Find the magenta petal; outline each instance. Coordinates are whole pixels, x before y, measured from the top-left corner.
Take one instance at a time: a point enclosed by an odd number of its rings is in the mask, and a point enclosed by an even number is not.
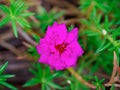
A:
[[[56,61],[60,59],[60,55],[59,57],[58,53],[55,52],[54,54],[50,54],[48,58],[48,61],[49,65],[54,66]]]
[[[40,40],[40,44],[46,43],[46,42],[45,38],[41,38]]]
[[[65,24],[60,24],[57,26],[52,28],[53,32],[54,35],[52,36],[54,39],[56,43],[56,44],[60,44],[64,42],[67,36],[67,29]]]
[[[44,44],[40,44],[36,46],[37,50],[39,54],[48,53],[48,45]]]
[[[64,63],[65,63],[66,67],[74,66],[76,64],[77,58],[74,54],[73,56],[73,52],[69,49],[67,50],[62,54],[61,58]]]
[[[61,60],[57,60],[55,63],[55,69],[58,70],[62,70],[66,67],[65,66],[64,62],[61,62]]]
[[[45,36],[48,42],[49,41],[54,42],[54,43],[59,44],[61,44],[64,40],[65,42],[65,40],[67,36],[67,29],[65,24],[59,24],[55,22],[53,25],[54,26],[48,26],[46,33],[46,36]],[[62,34],[61,35],[61,33],[62,33]]]
[[[66,63],[65,64],[69,67],[71,67],[72,65],[72,67],[76,65],[77,58],[75,57],[70,57],[72,58],[68,57],[65,57],[66,60],[69,60],[64,62]]]
[[[68,45],[68,49],[69,48],[72,50],[73,54],[74,55],[78,57],[82,55],[84,52],[80,45],[80,44],[76,41],[73,42]]]
[[[51,55],[48,57],[48,62],[50,66],[51,69],[62,70],[63,70],[65,66],[64,62],[61,62],[59,54],[56,53]]]
[[[45,37],[51,38],[53,34],[52,27],[50,26],[49,25],[46,32],[46,36]]]
[[[48,64],[48,55],[42,54],[44,55],[41,55],[38,61],[45,64]]]
[[[59,25],[56,21],[55,21],[52,26],[53,27],[55,27]]]
[[[69,43],[73,41],[73,40],[77,41],[78,39],[78,28],[75,28],[69,32],[67,36],[66,42]]]
[[[46,33],[46,36],[44,36],[48,39],[47,40],[49,39],[49,41],[53,42],[57,44],[60,44],[64,42],[67,36],[67,29],[65,24],[61,24],[53,23],[55,24],[51,27],[52,26],[48,26]],[[51,40],[52,40],[53,41],[51,41]]]

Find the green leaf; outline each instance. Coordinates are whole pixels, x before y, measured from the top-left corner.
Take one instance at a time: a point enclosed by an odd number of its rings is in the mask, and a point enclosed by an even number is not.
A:
[[[33,37],[38,44],[40,40],[40,37],[38,35],[32,34]]]
[[[100,13],[97,17],[97,22],[96,20],[97,24],[100,24],[101,18],[102,20],[102,15]]]
[[[82,33],[85,34],[88,36],[98,36],[100,34],[98,33],[97,33],[93,31],[92,32],[89,28],[88,30],[86,30]]]
[[[38,78],[32,78],[32,79],[27,81],[23,86],[24,87],[32,86],[37,84],[41,82],[40,81]]]
[[[46,79],[49,80],[56,78],[55,77],[62,75],[61,74],[63,73],[59,72],[57,72],[53,74]]]
[[[0,75],[0,78],[6,79],[9,78],[16,76],[14,75]]]
[[[16,9],[15,4],[11,4],[9,8],[10,8],[10,12],[12,15],[13,16],[15,11],[17,8]]]
[[[104,50],[110,46],[112,44],[110,43],[104,44],[106,43],[106,39],[105,38],[99,47],[96,51],[96,53],[98,53]]]
[[[6,82],[0,82],[0,84],[9,88],[12,90],[19,90],[17,88],[10,84]]]
[[[58,12],[60,13],[56,13],[53,18],[56,19],[63,15],[65,13],[63,12]]]
[[[14,0],[10,0],[10,2],[12,5],[15,1]]]
[[[72,26],[68,27],[68,31],[71,31],[74,27],[74,25],[70,25]]]
[[[110,10],[107,9],[110,7],[106,6],[106,8],[104,4],[96,3],[96,6],[100,9],[106,13]]]
[[[14,2],[14,6],[17,8],[21,6],[22,2],[24,3],[26,3],[22,1],[24,0],[17,0]]]
[[[83,10],[81,9],[87,9],[88,7],[91,3],[91,1],[87,1],[83,3],[82,2],[79,8],[79,9]]]
[[[0,83],[2,81],[6,81],[8,79],[4,78],[0,78]]]
[[[0,9],[2,9],[2,11],[3,11],[7,14],[11,13],[10,12],[8,7],[4,5],[0,5]]]
[[[31,27],[27,21],[23,18],[17,18],[17,22],[23,27],[26,27],[30,28]]]
[[[41,10],[39,12],[41,16],[45,16],[43,15],[47,14],[47,12],[45,8],[41,7]]]
[[[85,25],[90,26],[91,24],[88,20],[84,19],[81,19],[80,22]]]
[[[38,72],[37,72],[34,70],[30,68],[29,71],[37,77],[38,77]]]
[[[23,9],[24,11],[24,8],[25,2],[20,2],[18,6],[16,8],[14,15],[19,15],[20,14]]]
[[[0,66],[0,74],[2,74],[5,70],[8,64],[8,63],[7,61],[4,65]]]
[[[0,27],[1,27],[10,21],[10,17],[6,16],[8,17],[6,17],[3,19],[2,20],[1,22],[0,20]]]
[[[114,84],[111,85],[113,86],[109,89],[111,90],[115,90]]]
[[[46,90],[45,86],[46,88],[46,86],[43,82],[41,88],[42,86],[42,90]]]
[[[46,81],[45,83],[52,87],[56,88],[57,89],[62,89],[62,87],[52,82]]]
[[[105,16],[105,30],[108,30],[109,26],[108,16]]]
[[[16,21],[12,20],[12,24],[13,32],[16,38],[18,37],[17,27],[15,22]]]
[[[41,80],[43,76],[44,78],[43,74],[43,71],[41,66],[40,63],[37,63],[37,68],[39,77]],[[47,70],[46,71],[47,73]]]
[[[20,16],[26,17],[35,15],[35,13],[25,12],[27,13],[20,14]]]

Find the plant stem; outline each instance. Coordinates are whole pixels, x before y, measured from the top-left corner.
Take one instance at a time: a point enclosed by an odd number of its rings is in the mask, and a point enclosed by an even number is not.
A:
[[[19,33],[23,38],[34,46],[38,45],[37,44],[31,37],[20,28],[18,28],[18,31]]]
[[[94,85],[90,83],[85,80],[79,75],[78,74],[73,68],[68,68],[68,70],[71,74],[75,76],[77,80],[78,80],[83,84],[89,87],[89,88],[96,89],[96,85],[95,87]]]
[[[42,90],[45,90],[45,85],[46,84],[42,83]]]
[[[114,83],[114,81],[117,71],[118,66],[116,57],[116,53],[114,51],[114,56],[113,65],[114,65],[111,77],[109,83],[110,84]]]
[[[0,46],[1,46],[8,49],[9,50],[15,54],[19,56],[22,54],[17,48],[3,40],[0,40]]]

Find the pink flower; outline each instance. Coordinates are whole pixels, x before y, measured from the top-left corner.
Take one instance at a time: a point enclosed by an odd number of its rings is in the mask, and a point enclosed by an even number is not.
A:
[[[37,50],[40,55],[39,63],[40,61],[41,63],[49,65],[51,69],[60,70],[61,70],[71,67],[75,66],[77,61],[78,57],[82,55],[84,51],[83,50],[78,42],[78,30],[79,29],[75,28],[69,32],[68,32],[65,24],[58,24],[56,21],[52,26],[48,26],[45,37],[40,39],[40,43],[41,44],[37,45]]]

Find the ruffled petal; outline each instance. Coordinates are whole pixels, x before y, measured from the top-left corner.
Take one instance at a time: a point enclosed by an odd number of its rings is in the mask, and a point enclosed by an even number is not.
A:
[[[39,53],[40,54],[47,53],[48,51],[48,45],[44,44],[40,44],[36,46],[38,54]]]
[[[49,44],[47,44],[46,40],[43,38],[40,39],[40,44],[39,44],[36,46],[38,54],[39,53],[40,54],[44,54],[45,52],[45,54],[49,52]]]
[[[44,54],[42,54],[39,59],[38,61],[41,63],[46,64],[48,64],[48,55]]]
[[[59,54],[55,53],[54,54],[50,54],[48,58],[48,62],[51,67],[54,68],[55,68],[55,65],[56,61],[60,59],[60,58]]]
[[[73,40],[76,41],[78,40],[78,28],[75,28],[69,32],[67,36],[66,42],[69,43],[73,41]]]
[[[44,37],[48,37],[49,40],[53,40],[51,41],[57,44],[60,44],[64,42],[67,36],[67,29],[65,24],[59,24],[56,22],[52,25],[54,26],[48,26],[46,33],[46,36]]]
[[[40,41],[40,45],[39,43],[36,47],[39,54],[48,53],[55,52],[56,50],[54,46],[54,45],[53,41],[49,41],[45,38],[41,38]]]
[[[73,55],[73,54],[72,50],[68,49],[62,54],[61,59],[65,64],[66,66],[66,68],[73,66],[75,66],[76,65],[77,57]]]
[[[52,39],[53,34],[52,27],[50,26],[48,26],[45,37],[47,37],[51,39]]]
[[[64,62],[60,61],[62,60],[57,60],[55,63],[55,69],[57,70],[61,70],[65,69],[65,65]]]
[[[56,21],[55,21],[52,26],[53,27],[55,27],[59,25]]]
[[[65,67],[64,61],[63,63],[60,59],[60,55],[57,53],[53,53],[55,54],[51,54],[48,58],[48,63],[51,69],[59,70],[63,70]]]
[[[80,45],[77,41],[74,41],[70,43],[67,48],[72,50],[73,54],[73,55],[77,57],[82,56],[82,55],[84,52]]]

